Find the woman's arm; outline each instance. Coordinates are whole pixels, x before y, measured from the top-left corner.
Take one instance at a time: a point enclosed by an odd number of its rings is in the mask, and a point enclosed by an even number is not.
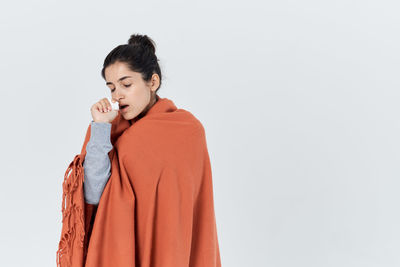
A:
[[[91,135],[86,147],[86,154],[84,162],[83,160],[84,174],[84,192],[85,202],[93,205],[97,205],[103,192],[105,186],[111,174],[111,165],[108,153],[113,147],[110,140],[111,127],[111,123],[99,122],[94,122],[92,119],[91,126]]]

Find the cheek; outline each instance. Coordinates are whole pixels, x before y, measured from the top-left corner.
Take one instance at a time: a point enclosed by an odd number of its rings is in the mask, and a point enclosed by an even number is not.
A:
[[[150,97],[150,93],[148,89],[146,88],[133,88],[132,92],[131,93],[130,99],[135,105],[135,106],[140,108],[144,107],[148,104]]]

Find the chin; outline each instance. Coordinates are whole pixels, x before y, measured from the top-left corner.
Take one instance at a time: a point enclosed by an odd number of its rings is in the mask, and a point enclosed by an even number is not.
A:
[[[126,120],[132,120],[136,118],[137,116],[138,115],[133,115],[129,113],[125,113],[125,114],[122,113],[123,118]]]

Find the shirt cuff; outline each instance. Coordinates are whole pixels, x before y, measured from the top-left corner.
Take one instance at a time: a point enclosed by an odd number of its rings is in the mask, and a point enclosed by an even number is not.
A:
[[[102,144],[108,143],[110,142],[111,128],[112,124],[107,122],[94,122],[92,119],[91,126],[91,134],[90,139],[93,143]]]

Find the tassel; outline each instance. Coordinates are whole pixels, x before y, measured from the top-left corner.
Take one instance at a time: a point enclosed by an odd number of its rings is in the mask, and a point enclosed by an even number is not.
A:
[[[72,266],[72,254],[76,236],[79,238],[78,243],[83,249],[82,251],[85,251],[84,244],[85,231],[84,224],[84,204],[82,184],[84,179],[84,175],[81,156],[79,153],[69,165],[65,173],[63,184],[62,215],[62,228],[61,237],[57,252],[57,267],[68,267]]]

